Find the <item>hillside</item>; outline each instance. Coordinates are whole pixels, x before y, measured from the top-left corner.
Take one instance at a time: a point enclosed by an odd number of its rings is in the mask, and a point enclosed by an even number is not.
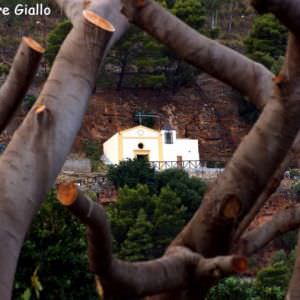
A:
[[[101,143],[105,141],[118,131],[126,129],[136,125],[134,121],[134,113],[142,111],[151,112],[158,116],[154,127],[158,129],[167,123],[176,129],[179,138],[191,138],[199,140],[200,156],[202,160],[208,160],[227,161],[241,140],[244,135],[248,132],[250,125],[241,114],[241,101],[236,97],[231,88],[205,75],[198,77],[197,84],[190,87],[183,88],[174,94],[166,90],[155,91],[151,90],[126,90],[122,91],[102,90],[98,90],[91,100],[90,105],[74,149],[78,151],[83,150],[83,141],[98,141]]]
[[[228,87],[202,73],[185,86],[175,90],[171,89],[131,88],[126,87],[117,91],[114,86],[108,87],[104,85],[102,78],[106,75],[101,75],[96,93],[91,100],[89,110],[85,118],[83,126],[72,151],[81,153],[85,152],[85,143],[102,143],[117,131],[134,126],[133,114],[140,111],[155,113],[159,118],[155,125],[156,129],[169,122],[177,131],[179,137],[186,137],[199,139],[199,143],[201,159],[208,160],[218,160],[226,162],[230,157],[242,138],[248,131],[251,125],[247,114],[252,114],[252,108],[244,105],[242,100]],[[54,9],[51,17],[36,17],[6,20],[0,24],[0,63],[9,66],[12,60],[21,36],[29,34],[45,45],[48,33],[63,16],[60,11]],[[254,14],[245,1],[237,1],[222,6],[218,11],[218,15],[214,25],[218,30],[218,39],[233,48],[243,52],[243,40],[249,31]],[[50,67],[43,61],[38,75],[29,93],[37,97]],[[25,111],[20,111],[17,117],[9,128],[10,135],[23,118]],[[203,30],[209,32],[211,28],[211,17],[208,13]],[[10,137],[1,137],[0,142],[6,143]]]

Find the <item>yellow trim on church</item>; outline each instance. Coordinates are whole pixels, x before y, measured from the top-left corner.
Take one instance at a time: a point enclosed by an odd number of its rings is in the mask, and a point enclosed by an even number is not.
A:
[[[159,157],[159,161],[163,161],[163,140],[162,133],[160,133],[158,139],[158,143],[159,151],[158,149]]]
[[[119,161],[122,161],[123,159],[123,155],[124,151],[123,147],[124,147],[123,143],[123,139],[122,132],[119,132],[118,135],[118,157]]]
[[[119,162],[125,159],[124,154],[124,144],[125,140],[150,140],[157,141],[158,159],[159,161],[163,161],[163,134],[159,131],[151,129],[141,125],[135,127],[121,131],[118,134],[118,158]],[[131,136],[124,136],[124,133],[131,131],[139,131],[137,130],[141,129],[145,131],[146,135],[147,135],[147,132],[153,132],[157,135],[156,136],[140,136],[135,134]],[[137,155],[148,155],[149,159],[150,159],[151,154],[151,150],[137,149],[136,150],[132,150],[136,158]]]

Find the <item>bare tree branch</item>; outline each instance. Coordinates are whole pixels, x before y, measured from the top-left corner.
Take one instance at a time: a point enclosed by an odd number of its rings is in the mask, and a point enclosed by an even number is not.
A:
[[[295,156],[300,150],[300,131],[295,139],[293,144],[288,154],[285,159],[280,165],[269,182],[267,186],[247,215],[241,222],[234,236],[233,241],[234,243],[240,237],[249,225],[263,205],[276,190],[279,186],[282,179],[285,171],[290,165]],[[290,33],[288,42],[289,46],[287,49],[285,64],[282,68],[282,70],[277,78],[282,78],[287,77],[283,80],[287,80],[289,78],[300,78],[300,71],[298,67],[297,68],[297,63],[300,63],[300,47],[297,39],[294,34]]]
[[[254,229],[247,232],[242,236],[238,244],[236,251],[246,256],[251,255],[261,249],[271,241],[275,238],[285,233],[295,229],[299,228],[300,224],[300,205],[297,205],[281,211],[273,216],[271,220]]]
[[[233,244],[240,238],[250,224],[254,219],[260,210],[274,192],[276,191],[280,184],[285,172],[290,165],[295,156],[300,150],[300,134],[299,132],[288,154],[285,159],[280,165],[266,187],[257,200],[248,213],[240,223],[234,235],[233,240]]]
[[[129,18],[129,20],[153,36],[175,52],[179,57],[220,80],[228,84],[250,98],[250,99],[257,107],[262,108],[270,97],[272,90],[272,73],[263,66],[249,59],[237,52],[205,37],[185,24],[154,1],[150,0],[136,1],[138,0],[122,0],[123,6],[122,12]]]
[[[13,116],[16,110],[21,103],[38,69],[39,64],[42,56],[44,52],[42,46],[32,39],[28,37],[23,37],[20,45],[10,70],[9,74],[6,79],[5,83],[1,86],[0,93],[0,132],[2,132]]]
[[[105,48],[114,29],[110,23],[89,11],[85,11],[82,20],[70,33],[64,42],[59,52],[47,81],[38,100],[14,135],[6,150],[0,160],[0,189],[1,193],[0,206],[0,217],[1,221],[0,236],[0,243],[6,246],[0,247],[0,269],[5,271],[0,273],[0,299],[7,300],[11,298],[11,290],[18,257],[25,235],[33,217],[46,194],[52,186],[71,148],[76,135],[80,128],[83,117],[96,80],[97,73]]]
[[[187,287],[191,280],[195,280],[200,281],[204,278],[219,277],[229,274],[243,272],[247,269],[247,262],[245,258],[240,256],[226,256],[207,259],[199,255],[184,247],[171,247],[162,258],[146,262],[127,263],[114,258],[112,254],[112,244],[110,227],[107,220],[103,207],[86,197],[78,188],[75,184],[60,184],[58,187],[58,198],[61,204],[65,206],[88,227],[89,255],[90,269],[98,275],[104,288],[104,293],[113,291],[117,285],[118,289],[117,295],[127,294],[140,297]]]
[[[300,126],[299,118],[300,108],[300,95],[299,78],[295,75],[300,66],[298,61],[294,59],[294,64],[289,62],[286,69],[290,75],[281,74],[280,80],[275,80],[272,98],[267,103],[261,115],[249,134],[245,137],[222,173],[206,194],[199,209],[191,220],[173,242],[171,246],[185,246],[205,256],[227,255],[230,248],[230,240],[235,231],[240,220],[242,220],[254,204],[276,170],[278,165],[282,162],[295,138]],[[205,299],[205,292],[199,293],[200,289],[193,291],[182,299]],[[298,51],[292,39],[289,39],[289,52]]]

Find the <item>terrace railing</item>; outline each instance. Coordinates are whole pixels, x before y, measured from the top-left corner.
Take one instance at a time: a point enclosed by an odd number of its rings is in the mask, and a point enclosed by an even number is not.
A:
[[[182,161],[150,161],[150,164],[157,170],[164,170],[172,168],[180,168],[189,171],[194,171],[198,173],[216,173],[218,174],[224,171],[224,163],[222,162],[212,161],[188,160],[184,160]]]

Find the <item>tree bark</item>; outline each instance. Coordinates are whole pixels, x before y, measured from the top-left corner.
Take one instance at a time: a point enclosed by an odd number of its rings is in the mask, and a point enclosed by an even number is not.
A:
[[[121,12],[121,0],[54,0],[63,10],[67,16],[71,21],[74,26],[81,17],[82,10],[87,8],[95,13],[111,22],[115,29],[115,31],[108,45],[106,51],[106,55],[109,50],[120,38],[127,30],[129,28],[129,24],[127,19]]]
[[[20,45],[8,75],[5,82],[1,87],[0,92],[0,132],[2,132],[5,128],[13,116],[15,112],[21,103],[38,69],[39,64],[42,56],[44,52],[42,46],[32,39],[28,37],[23,37]]]
[[[272,175],[285,156],[299,129],[300,123],[296,121],[300,108],[300,94],[298,73],[300,66],[300,61],[297,56],[298,50],[297,42],[293,37],[289,39],[288,51],[293,60],[288,59],[286,65],[285,72],[275,86],[272,99],[266,105],[259,119],[248,135],[244,139],[228,164],[224,172],[205,196],[201,206],[192,219],[175,240],[173,245],[183,245],[205,256],[227,254],[230,237],[236,229],[237,225],[251,208],[260,194],[264,189]]]
[[[240,222],[232,240],[233,245],[239,239],[259,212],[260,210],[270,197],[277,189],[279,187],[284,175],[284,172],[287,170],[295,156],[300,150],[300,133],[298,132],[297,136],[288,154],[284,160],[280,165],[266,187],[250,210],[241,222]]]
[[[272,73],[263,66],[249,59],[233,50],[205,37],[185,24],[154,1],[150,0],[137,1],[135,0],[122,0],[123,6],[122,12],[129,18],[129,20],[153,36],[175,52],[181,58],[207,73],[228,84],[250,98],[257,107],[262,108],[270,97],[272,90]]]
[[[300,224],[300,205],[297,205],[281,211],[272,217],[272,219],[263,224],[257,228],[249,231],[244,234],[239,241],[237,247],[236,252],[248,256],[253,254],[264,247],[271,241],[275,238],[283,234],[295,229],[299,228]]]
[[[245,258],[241,256],[223,256],[207,259],[196,253],[195,253],[184,247],[171,247],[162,258],[146,262],[127,263],[113,257],[112,252],[112,241],[110,227],[106,218],[105,212],[102,206],[86,197],[78,188],[75,184],[60,184],[58,187],[58,199],[62,205],[66,206],[81,222],[87,225],[88,231],[90,269],[97,274],[104,289],[104,296],[107,292],[110,295],[115,292],[118,296],[123,295],[134,297],[141,297],[184,288],[188,286],[189,282],[193,280],[201,282],[202,278],[220,277],[225,275],[247,271],[247,262]]]
[[[109,22],[86,10],[82,19],[72,30],[61,47],[50,74],[37,102],[28,114],[20,127],[16,132],[0,160],[0,188],[1,192],[0,207],[1,226],[0,231],[0,241],[3,246],[0,250],[0,270],[6,270],[0,273],[0,298],[4,300],[10,299],[13,280],[17,261],[24,237],[32,219],[46,194],[52,186],[70,150],[76,135],[80,127],[85,110],[96,81],[97,71],[113,29]]]

